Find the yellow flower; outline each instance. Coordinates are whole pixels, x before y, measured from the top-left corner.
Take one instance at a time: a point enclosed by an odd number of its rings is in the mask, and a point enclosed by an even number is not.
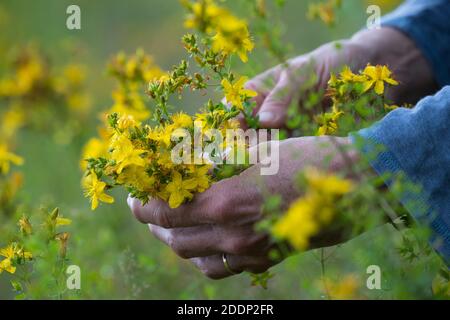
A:
[[[326,277],[321,283],[321,287],[322,285],[324,291],[328,292],[331,299],[344,300],[355,299],[356,293],[359,286],[360,280],[357,276],[351,274],[345,276],[341,279],[337,281],[332,281]]]
[[[285,215],[276,222],[272,228],[272,233],[275,237],[288,240],[293,247],[301,251],[307,249],[311,237],[317,234],[322,226],[328,225],[332,220],[336,212],[335,206],[335,202],[338,197],[350,192],[353,186],[352,182],[334,175],[321,172],[313,168],[307,168],[304,173],[307,185],[305,195],[294,202],[290,207]]]
[[[245,20],[242,20],[230,15],[219,18],[219,24],[216,35],[213,36],[212,49],[214,52],[227,54],[237,53],[243,63],[248,61],[247,53],[253,50],[254,44],[251,39]]]
[[[69,225],[73,222],[72,221],[71,219],[65,218],[58,212],[60,212],[58,207],[52,210],[52,211],[48,216],[45,224],[49,230],[53,230],[57,227],[60,226]],[[85,180],[82,181],[85,182]]]
[[[127,77],[131,79],[135,77],[136,73],[138,70],[138,63],[135,58],[132,57],[126,62],[125,67],[125,73]]]
[[[229,11],[222,7],[217,6],[212,0],[202,0],[191,4],[184,2],[185,6],[190,10],[190,14],[187,17],[184,23],[184,27],[188,29],[197,29],[203,32],[210,33],[214,30],[217,24],[218,20],[222,18],[223,16],[230,15]]]
[[[18,224],[21,232],[27,235],[30,235],[32,232],[32,228],[31,224],[29,220],[26,216],[21,216],[23,217],[19,219]]]
[[[87,166],[87,164],[86,160],[92,158],[106,157],[108,154],[108,149],[109,147],[108,142],[98,138],[91,138],[85,145],[83,148],[81,162],[80,160],[80,165],[81,169],[86,170]]]
[[[193,165],[189,168],[190,176],[191,178],[195,180],[196,184],[196,188],[197,192],[202,192],[209,188],[210,184],[210,179],[208,173],[211,168],[211,166],[210,165],[206,165],[202,166]]]
[[[106,183],[99,180],[96,174],[92,171],[90,174],[83,179],[83,184],[85,197],[90,198],[92,204],[90,209],[94,210],[98,207],[99,201],[107,203],[114,203],[114,198],[109,195],[105,194]]]
[[[367,80],[365,76],[361,75],[354,74],[348,66],[344,66],[344,67],[340,74],[340,79],[344,82],[346,83],[351,82],[363,82],[366,80]]]
[[[24,126],[26,122],[25,113],[21,105],[11,105],[8,110],[2,116],[0,128],[0,133],[3,137],[7,138],[12,137],[16,133],[18,129]]]
[[[26,62],[18,67],[16,75],[17,77],[16,82],[18,89],[19,94],[26,94],[30,92],[36,85],[39,82],[45,77],[45,67],[40,57],[36,54],[32,54]]]
[[[328,86],[333,87],[335,87],[337,84],[338,80],[336,74],[333,72],[330,73],[330,78],[328,82]]]
[[[6,258],[13,259],[15,256],[16,249],[15,248],[15,244],[13,243],[8,246],[8,247],[0,249],[0,256],[2,256]]]
[[[87,112],[90,108],[92,104],[91,98],[88,94],[84,93],[78,93],[72,93],[67,96],[66,99],[68,107],[72,110],[79,113],[79,114],[83,114]]]
[[[146,150],[136,149],[133,145],[131,141],[124,135],[120,135],[116,140],[112,142],[111,146],[113,150],[111,154],[111,159],[115,161],[116,165],[115,169],[118,174],[120,174],[124,168],[130,165],[134,165],[142,167],[145,166],[145,161],[142,157],[143,154],[146,153]]]
[[[241,77],[234,83],[230,83],[228,79],[223,79],[221,83],[224,89],[225,99],[226,97],[227,102],[232,104],[232,105],[237,107],[238,109],[242,110],[244,109],[243,102],[248,98],[254,97],[258,94],[254,91],[243,88],[248,79],[245,77]]]
[[[67,218],[64,218],[59,216],[56,218],[56,222],[55,226],[57,226],[70,225],[72,222],[72,220]]]
[[[15,263],[17,262],[16,259],[31,260],[32,256],[31,252],[26,251],[21,247],[15,243],[11,243],[8,247],[0,249],[0,256],[3,256],[5,258],[0,263],[0,274],[4,271],[8,272],[12,274],[15,273],[16,269]]]
[[[187,128],[192,126],[193,122],[192,118],[188,114],[181,112],[174,114],[171,118],[174,126],[176,127],[174,128],[184,127],[182,128]]]
[[[4,79],[0,79],[0,96],[5,97],[15,96],[20,95],[19,89],[15,80],[10,78],[6,78]]]
[[[78,86],[83,83],[86,77],[86,70],[85,66],[77,64],[68,64],[63,70],[63,76],[67,79],[70,84],[74,86]]]
[[[326,195],[336,196],[343,195],[351,191],[353,187],[353,182],[347,179],[343,179],[335,175],[325,173],[313,168],[308,168],[305,172],[305,176],[307,180],[309,187],[316,191]]]
[[[119,130],[123,131],[133,127],[139,126],[140,124],[140,123],[136,121],[132,115],[124,114],[122,115],[121,115],[117,122],[117,126]]]
[[[336,19],[335,14],[335,8],[331,5],[328,3],[319,3],[317,4],[309,4],[307,16],[311,20],[318,18],[324,22],[325,24],[329,25],[329,26],[334,24]]]
[[[158,67],[152,67],[147,70],[144,71],[143,76],[144,80],[147,82],[153,81],[154,79],[158,79],[165,75],[166,75],[166,73]]]
[[[383,66],[379,65],[375,66],[368,64],[362,73],[370,79],[364,83],[364,87],[363,91],[365,92],[374,87],[375,91],[378,95],[382,95],[384,92],[385,82],[392,85],[398,85],[398,82],[391,77],[391,72],[387,66]]]
[[[3,273],[1,272],[6,271],[12,274],[14,274],[16,270],[16,267],[12,265],[12,263],[11,259],[8,258],[1,261],[0,262],[0,273]]]
[[[24,162],[23,158],[22,158],[15,154],[9,151],[7,145],[4,143],[0,143],[0,174],[6,174],[9,172],[11,163],[15,165],[22,165]]]
[[[290,207],[286,213],[272,228],[272,232],[275,237],[282,239],[287,239],[293,247],[301,251],[306,249],[309,243],[310,237],[317,233],[319,229],[319,224],[315,221],[314,216],[317,213],[313,211],[315,207],[314,203],[315,199],[310,196],[306,196],[295,201]]]
[[[169,206],[172,208],[176,208],[180,206],[186,199],[192,199],[192,190],[196,188],[197,184],[194,179],[189,179],[183,181],[182,176],[178,171],[174,171],[172,176],[172,180],[166,187],[166,191],[169,195]]]
[[[169,170],[173,168],[175,164],[172,160],[172,158],[171,151],[167,149],[163,150],[159,150],[161,151],[157,154],[157,164],[163,168],[167,170]]]
[[[6,204],[12,200],[13,200],[18,191],[23,184],[23,174],[19,172],[13,172],[10,176],[6,178],[5,184],[3,186],[2,190],[0,190],[0,203],[2,204]]]
[[[136,187],[140,191],[147,191],[151,190],[154,185],[155,181],[155,177],[149,177],[143,168],[139,166],[132,165],[124,169],[124,171],[118,176],[116,181],[120,184],[123,184]]]
[[[319,136],[326,135],[331,135],[337,132],[338,126],[337,122],[340,117],[344,114],[342,111],[339,111],[335,108],[333,108],[333,111],[322,114],[315,117],[316,122],[319,124],[319,128],[317,132],[318,137]]]
[[[135,85],[139,86],[142,82],[148,82],[159,77],[164,73],[154,62],[153,58],[145,53],[142,49],[137,49],[135,54],[128,56],[122,52],[116,55],[109,64],[109,70],[113,75],[122,81],[126,81],[128,85]]]
[[[1,261],[0,262],[0,272],[1,274],[4,270],[12,274],[16,272],[16,268],[13,264],[13,260],[15,257],[15,245],[11,243],[8,247],[0,249],[0,256],[2,256],[6,258]]]
[[[171,146],[171,141],[172,135],[176,129],[173,123],[169,125],[161,126],[155,128],[149,132],[148,137],[153,140],[156,141],[161,142],[167,147]]]
[[[137,121],[143,121],[147,120],[150,116],[150,112],[147,108],[141,96],[137,90],[139,88],[132,88],[132,91],[127,92],[122,88],[113,92],[113,96],[114,104],[107,113],[110,114],[114,113],[130,115]]]

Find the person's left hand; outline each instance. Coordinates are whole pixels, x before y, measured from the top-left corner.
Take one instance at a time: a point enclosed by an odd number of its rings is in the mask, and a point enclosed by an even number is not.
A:
[[[140,222],[148,224],[151,232],[160,240],[165,243],[182,258],[189,258],[206,276],[216,279],[232,275],[224,266],[221,255],[225,252],[230,268],[235,272],[249,271],[255,273],[262,273],[277,262],[269,259],[269,252],[275,245],[269,235],[255,231],[254,225],[263,218],[262,206],[267,195],[281,194],[285,208],[303,192],[295,187],[294,179],[297,173],[306,166],[313,166],[330,171],[342,171],[349,165],[348,161],[357,161],[358,157],[356,151],[350,151],[345,158],[337,149],[337,145],[341,146],[350,145],[348,138],[334,138],[334,143],[330,143],[330,137],[305,137],[290,139],[280,142],[279,173],[267,177],[260,175],[260,164],[256,164],[238,175],[215,183],[206,191],[195,195],[193,200],[172,210],[163,200],[153,199],[143,207],[138,199],[129,198],[128,203],[133,213]],[[336,244],[344,240],[341,235],[324,230],[323,236],[315,240],[311,247]],[[333,160],[325,166],[325,159],[330,156]]]

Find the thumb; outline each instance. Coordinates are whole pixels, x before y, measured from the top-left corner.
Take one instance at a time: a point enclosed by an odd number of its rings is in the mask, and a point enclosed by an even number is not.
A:
[[[287,72],[283,72],[280,77],[277,83],[273,89],[267,96],[264,100],[258,113],[260,123],[263,128],[279,128],[283,127],[285,123],[287,110],[292,100],[293,94],[293,87],[295,86],[290,85],[289,75]]]

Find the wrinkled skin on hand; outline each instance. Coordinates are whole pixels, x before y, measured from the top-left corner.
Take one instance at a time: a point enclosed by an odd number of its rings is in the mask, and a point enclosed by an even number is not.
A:
[[[143,207],[139,200],[129,198],[128,203],[133,213],[140,222],[148,224],[151,232],[160,240],[165,243],[181,257],[189,259],[207,276],[214,279],[230,276],[223,264],[221,254],[226,253],[231,268],[236,272],[249,271],[255,273],[263,272],[276,263],[268,257],[269,251],[276,246],[268,235],[255,231],[254,225],[263,218],[262,207],[264,199],[270,194],[281,194],[285,208],[303,192],[297,189],[294,182],[295,177],[294,173],[301,171],[306,166],[313,166],[332,172],[341,172],[351,165],[348,161],[357,161],[358,155],[356,151],[349,151],[345,160],[336,146],[348,146],[351,142],[346,138],[315,137],[291,138],[280,143],[280,168],[279,173],[271,176],[260,176],[259,165],[254,165],[237,176],[217,182],[204,192],[196,195],[192,202],[186,203],[175,209],[171,209],[163,200],[152,200]],[[312,247],[333,245],[345,240],[338,234],[331,235],[324,230],[323,236],[316,239]],[[329,155],[334,160],[325,168],[323,159]]]
[[[262,205],[266,196],[272,194],[281,194],[285,208],[303,192],[294,185],[294,177],[308,165],[334,172],[347,172],[348,166],[358,161],[358,153],[351,150],[345,158],[337,150],[337,146],[349,146],[349,138],[333,138],[334,143],[330,143],[330,137],[303,137],[289,139],[280,143],[280,169],[277,175],[261,176],[257,164],[237,176],[217,182],[204,192],[196,195],[192,202],[184,204],[175,209],[170,209],[166,203],[160,200],[152,200],[143,207],[138,200],[129,198],[128,203],[133,213],[140,222],[148,224],[151,232],[176,252],[180,257],[189,259],[207,276],[214,279],[230,276],[222,261],[222,253],[226,253],[229,264],[233,271],[263,272],[279,261],[268,259],[268,252],[277,246],[268,235],[255,232],[254,225],[263,218]],[[343,65],[349,65],[354,72],[365,67],[367,63],[389,65],[400,85],[388,91],[388,97],[395,103],[412,103],[437,89],[429,65],[413,42],[399,31],[389,28],[360,31],[349,40],[340,41],[340,50],[335,43],[326,44],[308,54],[300,56],[264,72],[249,81],[246,86],[258,93],[254,113],[258,115],[263,128],[284,128],[287,107],[298,98],[299,90],[311,71],[318,77],[314,90],[325,89],[331,72],[341,71]],[[324,230],[311,242],[311,247],[330,246],[346,240],[346,225],[340,230]],[[324,169],[324,158],[332,154],[331,164]],[[314,112],[322,112],[328,107],[329,101],[323,100],[321,108]],[[298,103],[301,113],[302,109],[300,96]],[[241,125],[246,128],[245,121],[241,118]],[[417,73],[422,77],[417,80]],[[350,176],[353,180],[359,177]]]
[[[298,93],[313,72],[317,78],[314,90],[325,90],[330,76],[330,72],[339,72],[344,65],[348,65],[354,72],[363,69],[368,63],[386,65],[390,67],[400,85],[387,91],[387,97],[396,104],[415,103],[424,96],[433,92],[437,89],[430,67],[420,51],[410,39],[399,31],[389,28],[382,28],[378,30],[365,30],[356,34],[349,40],[344,40],[326,44],[307,54],[299,56],[283,64],[268,70],[250,80],[246,87],[257,92],[255,113],[259,116],[262,127],[267,128],[280,128],[284,126],[287,108],[294,99],[300,99],[299,104],[300,112],[309,112],[302,108],[301,97]],[[325,97],[319,112],[325,111],[329,104]],[[420,74],[420,79],[416,76]],[[241,122],[245,127],[245,122]]]

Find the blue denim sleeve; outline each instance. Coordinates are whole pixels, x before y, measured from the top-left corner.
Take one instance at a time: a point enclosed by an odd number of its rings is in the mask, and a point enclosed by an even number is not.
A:
[[[392,174],[404,172],[410,181],[421,186],[420,191],[409,194],[405,193],[400,200],[405,207],[418,222],[427,224],[430,228],[432,233],[431,244],[443,257],[448,265],[450,261],[450,86],[446,86],[434,96],[427,97],[420,101],[413,109],[399,108],[391,112],[380,121],[370,127],[353,134],[353,141],[358,141],[357,136],[362,137],[364,142],[363,153],[368,155],[374,152],[375,145],[383,146],[382,152],[377,155],[374,160],[369,160],[375,171],[381,175],[385,173]],[[390,181],[385,181],[389,185]]]
[[[396,10],[382,19],[382,25],[393,27],[402,31],[413,40],[429,62],[433,70],[437,83],[442,87],[450,84],[450,0],[410,0],[405,2]]]

